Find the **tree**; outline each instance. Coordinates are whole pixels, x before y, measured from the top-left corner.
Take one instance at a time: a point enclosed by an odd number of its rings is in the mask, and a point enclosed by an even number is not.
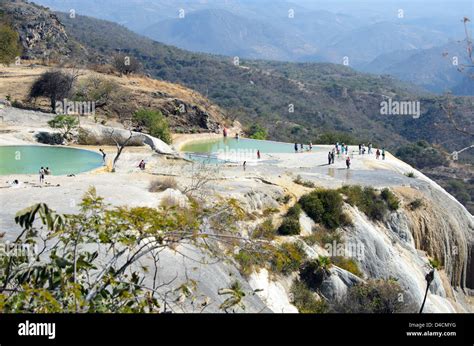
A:
[[[141,70],[141,66],[139,61],[136,58],[122,54],[119,54],[113,57],[113,65],[118,72],[122,75],[123,74],[128,75],[130,74],[139,72]]]
[[[195,247],[213,256],[222,255],[222,244],[238,241],[238,237],[223,233],[218,234],[215,229],[204,230],[202,225],[228,209],[228,205],[218,205],[210,210],[202,208],[198,203],[192,202],[187,207],[160,208],[138,207],[113,207],[107,204],[91,187],[81,200],[79,213],[71,215],[58,214],[45,204],[36,204],[17,213],[14,220],[22,230],[18,236],[8,247],[15,251],[0,257],[0,313],[132,313],[182,311],[186,299],[195,303],[196,281],[187,277],[184,283],[174,282],[176,277],[166,281],[160,280],[159,254],[168,247],[175,250],[178,245]],[[223,302],[222,308],[243,307],[244,294],[239,285],[232,284],[229,290],[218,290],[220,295],[232,295]],[[246,238],[240,238],[243,244],[251,242]]]
[[[48,121],[48,125],[52,128],[57,129],[59,129],[64,139],[68,140],[70,137],[72,130],[73,130],[78,127],[79,122],[77,118],[73,116],[69,115],[56,115],[52,120]]]
[[[54,114],[56,111],[56,102],[65,98],[70,94],[74,82],[77,77],[75,74],[68,74],[61,71],[49,71],[42,74],[33,84],[30,90],[29,95],[30,99],[35,99],[38,97],[46,97],[50,99],[50,104]]]
[[[115,133],[115,129],[111,129],[108,134],[110,139],[115,143],[117,150],[115,158],[114,157],[112,168],[112,172],[115,172],[116,168],[116,165],[124,149],[135,136],[133,132],[130,129],[128,137],[124,137],[120,134],[119,133]]]
[[[13,30],[12,28],[5,24],[0,24],[0,64],[7,65],[14,62],[15,58],[21,54],[21,47],[19,43],[19,37],[18,33]]]
[[[154,137],[158,138],[168,144],[172,141],[168,123],[166,119],[160,111],[156,111],[148,109],[140,109],[134,113],[132,121],[137,128],[145,128],[150,135]]]
[[[259,124],[253,124],[248,130],[249,139],[250,138],[259,140],[263,140],[267,139],[268,135],[268,131],[263,127]]]

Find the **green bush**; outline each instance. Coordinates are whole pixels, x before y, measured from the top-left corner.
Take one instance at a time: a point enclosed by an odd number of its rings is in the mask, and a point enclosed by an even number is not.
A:
[[[9,26],[5,24],[0,24],[0,64],[7,65],[13,62],[17,56],[21,56],[21,47],[19,41],[19,35],[14,29]]]
[[[314,244],[318,244],[323,247],[327,244],[332,244],[335,242],[338,244],[343,242],[342,235],[340,231],[334,230],[328,230],[323,228],[315,231],[310,235],[302,238],[308,245],[313,246]]]
[[[396,156],[407,163],[414,167],[419,168],[431,168],[439,166],[446,165],[447,161],[445,157],[442,152],[435,148],[430,146],[426,141],[419,141],[419,142],[411,144],[406,145],[399,148],[396,152]]]
[[[61,134],[65,139],[69,139],[73,130],[78,127],[79,123],[78,119],[76,116],[66,115],[56,115],[52,120],[48,121],[48,125],[52,128],[57,129],[61,132]]]
[[[299,202],[304,211],[317,223],[321,223],[329,229],[335,229],[341,226],[347,225],[351,222],[343,211],[343,199],[339,192],[335,190],[329,190],[319,189],[321,190],[316,190],[302,197]]]
[[[415,210],[419,208],[423,205],[423,200],[419,198],[418,198],[413,201],[409,203],[409,206],[411,210]]]
[[[275,237],[275,229],[273,225],[271,218],[269,218],[255,228],[255,229],[252,233],[251,237],[254,239],[260,239],[273,240]]]
[[[303,264],[300,268],[299,273],[300,279],[305,283],[307,287],[313,290],[317,290],[325,279],[331,275],[329,269],[331,265],[331,262],[329,258],[321,256],[317,259],[308,261]]]
[[[145,109],[140,109],[134,113],[133,117],[133,121],[137,127],[144,127],[148,132],[152,136],[158,138],[165,142],[165,143],[170,144],[172,141],[168,123],[166,119],[159,110],[157,111]]]
[[[381,195],[382,199],[386,202],[389,209],[393,211],[397,210],[399,208],[400,202],[398,198],[396,197],[394,193],[387,188],[386,188],[381,191]]]
[[[312,182],[307,180],[303,180],[301,176],[299,174],[297,177],[293,182],[297,184],[301,185],[305,187],[311,188],[315,188],[316,185]]]
[[[242,249],[234,257],[238,263],[241,274],[245,276],[249,276],[256,268],[263,267],[265,264],[265,259],[261,252],[255,251],[250,251]]]
[[[293,295],[292,304],[296,306],[296,307],[300,313],[324,313],[328,311],[328,305],[324,300],[316,298],[314,293],[302,282],[295,280],[292,285],[290,291]]]
[[[273,252],[271,258],[270,265],[271,263],[271,269],[273,272],[280,273],[286,275],[290,274],[295,271],[299,269],[299,268],[306,258],[306,255],[302,247],[299,243],[284,243]]]
[[[301,228],[300,224],[299,219],[292,218],[286,217],[278,229],[278,233],[285,236],[298,235],[300,234]]]
[[[253,124],[247,131],[248,134],[251,139],[263,140],[267,139],[268,135],[268,131],[263,127],[259,124]]]
[[[296,235],[300,234],[301,229],[299,219],[301,212],[301,208],[299,204],[295,204],[294,206],[290,208],[284,218],[282,223],[278,229],[278,233],[281,235]]]
[[[360,270],[357,263],[354,259],[341,256],[335,256],[331,257],[331,263],[336,266],[349,272],[359,277],[363,277],[363,273]]]
[[[371,220],[383,220],[389,209],[390,210],[397,210],[399,206],[399,200],[389,189],[385,189],[380,193],[372,187],[367,187],[363,188],[357,185],[345,186],[338,190],[345,195],[349,204],[353,206],[357,206],[357,208],[366,214]]]
[[[417,311],[413,304],[399,297],[404,297],[402,288],[394,279],[387,280],[370,280],[365,283],[359,283],[349,288],[346,297],[339,302],[335,303],[333,307],[334,312],[343,313],[387,313],[410,312]]]

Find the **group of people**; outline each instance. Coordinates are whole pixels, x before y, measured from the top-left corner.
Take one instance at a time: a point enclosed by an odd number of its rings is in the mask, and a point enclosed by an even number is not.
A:
[[[298,145],[298,143],[294,143],[294,147],[295,153],[302,152],[304,152],[305,151],[305,147],[302,143]],[[312,143],[311,141],[308,145],[308,149],[307,151],[312,151],[313,147]]]
[[[328,152],[328,165],[334,164],[335,162],[335,156],[346,155],[346,161],[345,159],[347,169],[349,169],[351,165],[351,159],[349,155],[349,146],[344,143],[340,144],[341,143],[337,142],[332,150]]]
[[[43,168],[45,167],[41,167],[39,171],[39,180],[40,184],[44,183],[46,174],[47,175],[50,175],[51,173],[51,171],[49,167]]]
[[[366,148],[365,144],[359,144],[359,155],[365,155],[366,151],[370,156],[373,152],[373,147],[372,143],[369,142],[368,146]],[[385,152],[385,148],[382,148],[382,150],[378,149],[377,149],[375,153],[377,161],[379,159],[380,159],[381,156],[384,161],[386,156]]]

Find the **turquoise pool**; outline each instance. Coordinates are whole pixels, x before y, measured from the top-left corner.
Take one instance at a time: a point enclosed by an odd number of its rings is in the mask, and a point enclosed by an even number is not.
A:
[[[269,154],[274,153],[294,153],[294,144],[261,140],[226,138],[221,138],[213,140],[192,142],[183,146],[181,150],[185,152],[198,153],[216,153],[221,151],[238,150],[260,150],[261,153]],[[313,145],[313,150],[317,150],[316,149]],[[305,146],[306,150],[308,147],[306,144]]]
[[[31,145],[33,146],[0,146],[0,175],[23,174],[36,174],[42,166],[49,167],[53,175],[64,175],[81,173],[95,169],[102,166],[102,158],[100,154],[91,151],[65,147]]]

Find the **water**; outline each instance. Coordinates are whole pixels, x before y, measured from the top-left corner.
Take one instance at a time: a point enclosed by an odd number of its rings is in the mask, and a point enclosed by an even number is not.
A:
[[[92,170],[102,166],[102,158],[100,154],[90,151],[72,148],[51,146],[0,146],[0,175],[21,174],[37,174],[41,167],[49,167],[53,175],[60,175],[75,174]]]
[[[192,142],[183,146],[181,151],[195,153],[223,153],[235,150],[252,152],[256,152],[259,149],[262,154],[277,153],[294,153],[294,144],[280,142],[246,139],[223,138],[213,140]],[[313,146],[313,151],[317,151],[317,148]],[[307,144],[304,149],[308,149]]]

